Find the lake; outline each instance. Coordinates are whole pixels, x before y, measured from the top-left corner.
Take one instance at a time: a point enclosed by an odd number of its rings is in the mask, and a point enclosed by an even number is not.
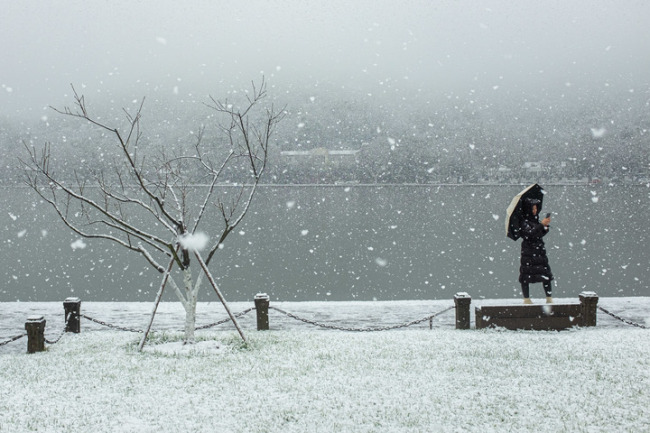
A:
[[[477,298],[509,298],[521,296],[518,280],[520,244],[505,237],[505,211],[512,197],[524,187],[520,185],[367,185],[291,186],[263,185],[246,219],[228,239],[209,267],[228,301],[250,301],[258,291],[268,293],[274,301],[314,301],[451,299],[456,292],[464,291]],[[62,223],[51,208],[27,187],[0,187],[2,243],[0,301],[59,301],[74,295],[86,301],[152,301],[160,284],[160,274],[152,270],[141,256],[102,240],[82,240]],[[581,291],[592,290],[602,296],[649,296],[650,263],[649,230],[650,190],[647,186],[566,185],[546,185],[545,210],[553,213],[552,229],[545,239],[554,280],[555,297],[577,297]],[[218,300],[213,290],[203,287],[200,301]],[[532,298],[544,297],[541,284],[531,285]],[[164,300],[175,300],[172,290],[167,290]]]

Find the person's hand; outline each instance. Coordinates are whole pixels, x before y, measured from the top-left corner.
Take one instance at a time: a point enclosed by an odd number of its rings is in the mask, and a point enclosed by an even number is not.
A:
[[[541,224],[542,224],[546,227],[548,227],[550,224],[551,218],[549,217],[544,217],[546,218],[542,219]]]

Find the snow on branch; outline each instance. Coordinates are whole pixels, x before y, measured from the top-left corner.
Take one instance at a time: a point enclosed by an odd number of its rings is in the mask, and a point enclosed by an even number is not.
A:
[[[200,232],[192,234],[185,234],[179,237],[178,240],[179,243],[183,249],[193,251],[202,251],[207,245],[209,241],[209,237],[205,233]]]

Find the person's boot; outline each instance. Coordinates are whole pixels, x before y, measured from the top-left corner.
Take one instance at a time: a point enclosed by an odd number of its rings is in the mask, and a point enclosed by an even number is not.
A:
[[[524,304],[533,304],[532,300],[529,298],[524,298]]]
[[[546,302],[547,304],[551,304],[554,303],[553,300],[554,299],[550,296],[547,296],[546,298]]]

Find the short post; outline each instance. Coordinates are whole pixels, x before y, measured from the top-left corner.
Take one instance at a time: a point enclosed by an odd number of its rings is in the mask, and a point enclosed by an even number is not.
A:
[[[258,293],[254,299],[257,316],[257,331],[265,330],[269,330],[269,316],[268,312],[269,308],[269,296],[265,293]]]
[[[454,297],[455,306],[456,314],[456,329],[470,329],[470,311],[471,297],[468,293],[464,292],[458,292]]]
[[[27,353],[41,352],[45,350],[45,340],[44,333],[46,322],[45,318],[42,316],[29,316],[25,324],[25,328],[27,332],[28,340],[27,349]]]
[[[65,332],[80,333],[80,308],[81,300],[77,297],[70,297],[65,299],[63,304],[64,308],[66,325],[65,323]]]
[[[597,306],[599,298],[595,292],[588,291],[584,291],[579,294],[580,304],[581,304],[582,326],[587,327],[596,326],[597,322]]]

